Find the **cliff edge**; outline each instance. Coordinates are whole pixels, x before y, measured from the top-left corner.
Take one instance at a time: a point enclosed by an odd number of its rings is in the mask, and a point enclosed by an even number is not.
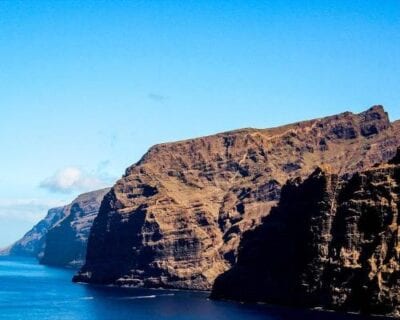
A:
[[[280,198],[281,188],[287,180],[296,177],[307,177],[319,166],[329,167],[333,173],[342,174],[355,172],[392,158],[400,144],[400,125],[389,121],[388,116],[381,106],[375,106],[360,114],[346,113],[271,129],[244,129],[200,138],[153,146],[138,163],[128,168],[125,174],[104,198],[99,213],[94,222],[89,238],[86,263],[73,281],[106,284],[206,290],[211,289],[214,279],[235,264],[240,240],[243,232],[255,228]]]

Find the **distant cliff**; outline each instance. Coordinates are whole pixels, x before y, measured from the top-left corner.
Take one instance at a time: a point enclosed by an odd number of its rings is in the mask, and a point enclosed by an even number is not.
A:
[[[318,169],[308,178],[303,181],[299,178],[290,181],[283,187],[279,203],[255,230],[247,232],[241,241],[237,264],[230,270],[217,278],[212,293],[213,298],[263,302],[278,304],[312,307],[322,307],[336,310],[400,316],[400,243],[400,151],[391,162],[355,174],[351,177],[341,177]]]
[[[88,246],[86,263],[73,280],[93,283],[193,289],[210,289],[216,277],[231,267],[236,261],[239,243],[243,232],[258,226],[261,220],[279,200],[282,186],[290,178],[307,177],[319,166],[329,166],[331,171],[337,174],[352,173],[390,159],[400,144],[400,122],[391,123],[381,106],[376,106],[360,114],[346,113],[271,129],[244,129],[180,142],[157,145],[151,148],[138,163],[127,169],[125,174],[105,197],[91,231]]]
[[[5,254],[19,256],[31,256],[37,258],[41,263],[51,265],[75,267],[82,265],[85,258],[87,241],[91,226],[100,206],[101,201],[110,188],[87,193],[80,195],[70,204],[63,207],[51,209],[48,212],[47,216],[36,225],[19,240],[2,253]]]
[[[72,203],[65,207],[65,217],[61,220],[47,232],[43,254],[40,258],[40,263],[48,265],[77,267],[83,265],[85,259],[87,242],[91,226],[99,210],[101,202],[104,196],[111,189],[107,188],[83,194],[77,197]]]
[[[43,253],[44,248],[45,244],[45,236],[50,228],[51,228],[62,219],[65,217],[65,211],[63,206],[58,208],[54,208],[49,210],[45,218],[38,223],[19,240],[1,253],[5,255],[23,256],[40,257]]]

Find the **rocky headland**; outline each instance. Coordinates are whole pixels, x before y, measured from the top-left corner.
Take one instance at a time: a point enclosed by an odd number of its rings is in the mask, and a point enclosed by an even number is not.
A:
[[[19,240],[17,241],[9,247],[1,251],[0,252],[2,255],[21,256],[40,258],[43,254],[45,243],[45,236],[50,228],[51,228],[61,220],[65,217],[64,207],[59,207],[50,209],[44,219],[40,221]]]
[[[307,179],[298,178],[288,181],[282,189],[280,202],[262,222],[259,227],[245,233],[241,242],[237,262],[234,267],[216,279],[212,293],[213,298],[308,307],[321,307],[326,309],[395,316],[400,316],[400,232],[400,148],[397,154],[388,164],[382,164],[358,172],[352,175],[339,176],[329,168],[317,168]]]
[[[351,175],[393,158],[400,143],[400,122],[390,122],[387,114],[381,106],[375,106],[359,114],[347,113],[293,124],[271,129],[244,129],[196,139],[158,145],[151,148],[138,163],[128,168],[124,175],[104,198],[90,233],[85,264],[74,278],[76,282],[204,290],[209,290],[217,277],[235,265],[242,234],[259,226],[262,220],[280,200],[282,189],[288,179],[298,178],[305,179],[318,167],[329,168],[329,182],[336,176]],[[325,235],[316,235],[315,244],[310,251],[325,250]],[[271,239],[274,246],[281,249],[283,239]],[[323,219],[317,218],[322,221],[318,227],[328,228]],[[347,264],[356,263],[349,256]],[[326,176],[321,170],[316,176]],[[347,277],[339,271],[338,276]],[[285,186],[286,193],[290,186]]]
[[[73,202],[64,208],[65,213],[65,217],[52,227],[48,231],[45,237],[45,244],[43,254],[40,258],[40,263],[48,265],[59,266],[78,267],[82,266],[85,260],[87,243],[89,235],[93,222],[99,211],[100,205],[103,198],[109,191],[109,188],[102,189],[90,192],[79,195]]]
[[[2,252],[5,255],[20,256],[29,256],[37,258],[41,263],[51,265],[67,267],[78,267],[83,265],[85,258],[87,241],[93,221],[98,212],[103,196],[111,189],[107,188],[83,194],[79,196],[69,204],[63,207],[55,208],[49,210],[45,218],[36,225],[19,240],[8,248]]]

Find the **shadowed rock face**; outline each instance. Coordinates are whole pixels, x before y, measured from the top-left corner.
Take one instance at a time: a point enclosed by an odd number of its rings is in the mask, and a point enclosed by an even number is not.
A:
[[[42,264],[73,267],[79,267],[84,263],[86,252],[87,241],[93,221],[99,210],[101,201],[110,188],[99,190],[83,194],[79,196],[70,204],[66,206],[58,208],[50,209],[46,217],[30,230],[25,236],[3,252],[3,254],[21,256],[31,256],[39,259]]]
[[[400,270],[399,255],[400,163],[396,160],[384,165],[354,174],[350,179],[340,178],[334,174],[328,174],[318,168],[304,183],[299,178],[288,182],[283,188],[280,202],[254,231],[246,232],[241,243],[237,263],[233,268],[216,279],[212,293],[212,298],[265,302],[279,304],[312,307],[323,307],[327,309],[400,316]]]
[[[65,216],[54,226],[48,231],[45,237],[45,245],[43,254],[40,258],[40,263],[48,265],[60,266],[77,267],[82,266],[85,260],[87,243],[90,229],[99,210],[101,202],[104,196],[111,189],[107,188],[83,194],[79,196],[70,204],[64,208]]]
[[[130,167],[105,198],[90,234],[86,264],[73,280],[95,283],[193,289],[210,289],[215,278],[235,263],[239,243],[242,233],[259,225],[261,218],[266,215],[279,199],[282,185],[290,178],[309,176],[317,166],[329,166],[333,172],[340,174],[359,170],[392,158],[399,143],[400,123],[391,124],[382,107],[376,106],[360,114],[345,113],[335,116],[303,122],[272,129],[244,129],[191,140],[153,146],[138,163]]]

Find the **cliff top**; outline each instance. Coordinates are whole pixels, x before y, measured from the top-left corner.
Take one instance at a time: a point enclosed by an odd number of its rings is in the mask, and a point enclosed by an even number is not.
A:
[[[246,134],[258,132],[262,132],[271,135],[281,134],[288,131],[300,128],[310,127],[316,124],[321,124],[338,121],[338,120],[345,119],[361,122],[365,122],[375,120],[379,120],[386,124],[390,125],[389,116],[382,105],[375,105],[364,111],[359,113],[355,113],[348,111],[343,112],[339,114],[292,123],[270,128],[245,128],[227,131],[219,133],[188,139],[181,140],[173,142],[169,142],[157,144],[150,148],[150,149],[176,144],[185,143],[200,139],[207,139],[216,137]],[[393,122],[393,124],[400,125],[400,119]]]
[[[236,139],[246,140],[243,144],[267,145],[269,141],[275,143],[276,140],[289,141],[292,136],[310,136],[310,134],[321,139],[322,145],[328,141],[351,140],[360,137],[366,139],[372,138],[386,129],[391,128],[396,131],[400,131],[400,120],[391,123],[387,113],[382,105],[375,105],[365,111],[360,113],[344,112],[339,114],[285,125],[266,129],[247,128],[224,132],[186,140],[157,144],[151,147],[148,151],[138,162],[127,169],[125,176],[135,167],[153,160],[161,153],[174,153],[174,155],[179,155],[198,154],[200,149],[202,155],[220,152],[234,145]],[[248,143],[247,140],[254,140]]]

